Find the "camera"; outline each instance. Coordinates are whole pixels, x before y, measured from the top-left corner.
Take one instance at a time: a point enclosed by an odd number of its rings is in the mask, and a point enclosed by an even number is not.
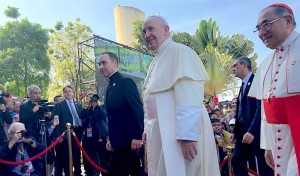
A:
[[[0,96],[0,104],[4,104],[4,97],[11,97],[11,93],[1,93]]]
[[[48,100],[38,99],[37,102],[40,107],[38,111],[39,114],[44,114],[46,112],[51,112],[53,111],[55,107],[54,103],[48,102]]]
[[[21,137],[23,137],[27,139],[30,139],[31,137],[30,132],[23,130],[19,132],[21,135]]]
[[[29,167],[28,165],[22,165],[21,169],[20,167],[20,172],[22,173],[26,173]]]

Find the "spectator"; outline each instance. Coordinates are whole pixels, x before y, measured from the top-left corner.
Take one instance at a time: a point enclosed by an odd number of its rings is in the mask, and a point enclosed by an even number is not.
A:
[[[83,133],[82,120],[81,122],[82,105],[77,102],[73,100],[75,92],[73,86],[68,85],[63,88],[64,100],[56,104],[54,115],[55,116],[57,115],[60,123],[56,127],[56,136],[60,136],[66,129],[66,123],[70,123],[73,130],[77,137],[79,141],[81,141]],[[55,171],[57,176],[61,176],[64,169],[65,174],[70,174],[69,165],[69,158],[68,149],[68,143],[65,137],[63,141],[56,146],[56,151],[57,157],[56,155]],[[73,164],[74,162],[74,176],[81,176],[81,165],[80,158],[81,154],[79,149],[74,140],[72,140]]]
[[[58,95],[54,97],[54,104],[56,104],[64,100],[62,96],[63,95]]]
[[[237,119],[234,118],[230,120],[229,123],[229,132],[233,134],[234,129],[235,125],[235,120]]]
[[[10,136],[11,134],[11,139],[9,142],[5,142],[0,149],[0,158],[1,158],[8,161],[20,161],[25,160],[36,155],[37,154],[41,152],[45,149],[45,146],[39,143],[33,138],[27,135],[24,134],[28,132],[26,132],[25,125],[21,123],[17,122],[15,122],[10,126],[9,130]],[[1,175],[6,176],[12,176],[19,175],[26,176],[24,175],[38,176],[42,175],[42,173],[39,166],[38,160],[33,160],[20,165],[6,165],[5,170],[1,170]]]
[[[219,119],[211,119],[211,122],[214,133],[215,138],[217,146],[218,155],[219,159],[219,163],[222,162],[227,155],[227,150],[226,150],[228,146],[233,146],[231,142],[230,141],[230,133],[223,129],[222,130],[222,125]],[[221,176],[229,176],[228,163],[226,163],[221,169]]]
[[[99,165],[104,169],[107,169],[109,154],[106,148],[106,142],[108,138],[108,120],[106,115],[102,107],[98,105],[99,95],[95,94],[90,98],[90,106],[83,109],[82,116],[84,123],[83,122],[84,131],[84,135],[82,143],[84,149],[93,161]],[[95,172],[99,175],[98,171],[88,162],[86,158],[83,158],[84,167],[86,172],[86,176],[93,176]],[[101,173],[102,176],[106,176],[108,174]]]
[[[40,124],[40,118],[44,118],[44,117],[48,119],[51,117],[51,112],[44,112],[40,110],[41,106],[37,104],[38,99],[40,99],[41,95],[41,90],[38,86],[34,85],[32,85],[27,88],[27,92],[29,96],[29,100],[21,105],[20,108],[20,122],[24,124],[26,128],[37,141],[42,142],[42,135],[40,135],[40,129],[41,131]]]
[[[229,113],[225,116],[226,122],[228,125],[229,123],[229,121],[234,118],[234,117],[236,114],[236,110],[237,98],[233,98],[229,105],[230,111],[231,112],[227,112]]]
[[[5,124],[11,124],[13,120],[12,119],[8,111],[6,111],[6,106],[4,104],[4,100],[1,96],[0,99],[0,146],[5,142],[9,140],[8,131],[7,125],[6,127]]]
[[[15,117],[17,118],[13,120],[16,122],[19,122],[19,118],[20,110],[21,102],[19,101],[14,101],[14,111],[17,112],[15,113],[19,115]]]
[[[209,113],[210,120],[211,119],[218,119],[218,117],[216,113],[213,112]]]

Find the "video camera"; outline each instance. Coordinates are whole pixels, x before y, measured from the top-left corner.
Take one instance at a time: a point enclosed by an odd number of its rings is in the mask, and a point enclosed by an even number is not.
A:
[[[4,104],[4,97],[11,97],[11,93],[1,93],[0,96],[0,104]]]
[[[51,112],[53,111],[55,107],[54,103],[48,102],[48,100],[38,99],[37,102],[40,107],[38,111],[38,113],[43,114],[46,112]]]

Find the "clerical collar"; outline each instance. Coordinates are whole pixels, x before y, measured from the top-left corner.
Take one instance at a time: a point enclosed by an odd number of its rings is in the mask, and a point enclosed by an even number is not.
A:
[[[276,48],[277,51],[284,51],[284,49],[288,48],[292,43],[299,35],[296,31],[293,31],[281,45]]]
[[[157,55],[163,51],[172,40],[170,37],[164,41],[159,47],[155,52],[154,50],[155,55]]]
[[[109,83],[111,79],[112,81],[113,75],[119,70],[117,70],[111,74],[108,78],[106,78]]]

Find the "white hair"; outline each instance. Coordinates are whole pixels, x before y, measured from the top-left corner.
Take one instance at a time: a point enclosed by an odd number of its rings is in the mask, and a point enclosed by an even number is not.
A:
[[[15,129],[18,127],[24,128],[25,130],[25,125],[23,123],[17,122],[15,122],[11,124],[8,130],[8,134],[9,133],[15,132]]]
[[[152,18],[150,17],[156,18],[160,20],[166,25],[168,26],[168,24],[167,20],[163,17],[159,15],[153,15],[151,16],[150,16],[146,19]]]

